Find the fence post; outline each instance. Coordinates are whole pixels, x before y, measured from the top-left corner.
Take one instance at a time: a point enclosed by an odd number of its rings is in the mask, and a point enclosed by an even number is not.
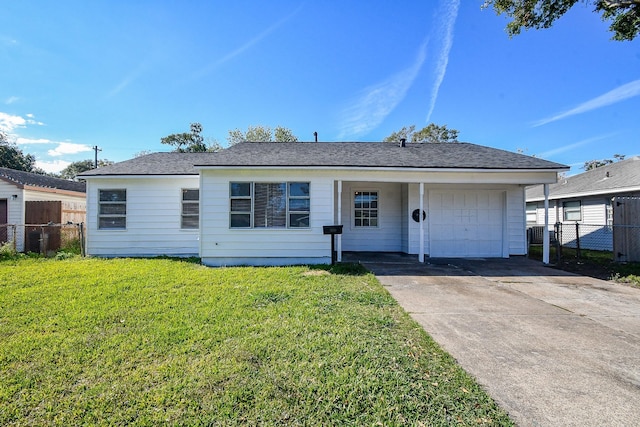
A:
[[[85,237],[84,234],[84,223],[82,222],[78,224],[79,229],[80,239],[81,256],[84,257],[86,256]]]
[[[556,257],[557,263],[559,264],[561,260],[562,243],[562,231],[561,226],[563,225],[559,222],[556,222],[554,226],[555,237]]]
[[[575,223],[576,241],[576,256],[579,260],[581,257],[580,239],[579,228],[579,223],[577,222]]]

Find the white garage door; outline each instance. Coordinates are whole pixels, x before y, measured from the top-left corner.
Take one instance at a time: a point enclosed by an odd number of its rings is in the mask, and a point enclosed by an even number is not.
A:
[[[480,191],[429,191],[429,255],[433,257],[503,257],[503,249],[504,193],[499,191],[478,190]]]

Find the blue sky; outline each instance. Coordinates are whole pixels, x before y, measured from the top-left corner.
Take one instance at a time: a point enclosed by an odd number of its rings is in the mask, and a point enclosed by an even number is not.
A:
[[[508,19],[481,8],[482,0],[416,1],[280,1],[48,1],[2,2],[0,40],[0,128],[10,134],[24,152],[34,154],[40,167],[55,173],[71,162],[93,158],[92,145],[101,147],[100,158],[121,162],[143,151],[169,151],[159,140],[170,133],[187,132],[191,122],[201,122],[205,138],[225,144],[228,130],[254,125],[289,127],[301,140],[311,141],[316,130],[321,141],[378,141],[405,125],[415,124],[418,129],[432,122],[460,130],[459,140],[533,155],[572,166],[572,175],[588,160],[640,154],[640,39],[632,42],[611,42],[607,23],[580,2],[550,30],[529,31],[510,39],[504,30]]]

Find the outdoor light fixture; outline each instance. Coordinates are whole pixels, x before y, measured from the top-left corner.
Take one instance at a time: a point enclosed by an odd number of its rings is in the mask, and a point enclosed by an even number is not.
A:
[[[13,194],[12,196],[11,194],[11,199],[14,200],[15,200],[19,197],[18,196],[17,194]]]

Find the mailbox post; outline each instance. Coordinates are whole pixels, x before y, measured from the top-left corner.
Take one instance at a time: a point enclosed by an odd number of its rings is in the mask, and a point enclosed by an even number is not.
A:
[[[336,261],[335,244],[335,234],[342,234],[343,225],[330,225],[328,226],[323,226],[323,234],[331,236],[331,265],[334,265]]]

